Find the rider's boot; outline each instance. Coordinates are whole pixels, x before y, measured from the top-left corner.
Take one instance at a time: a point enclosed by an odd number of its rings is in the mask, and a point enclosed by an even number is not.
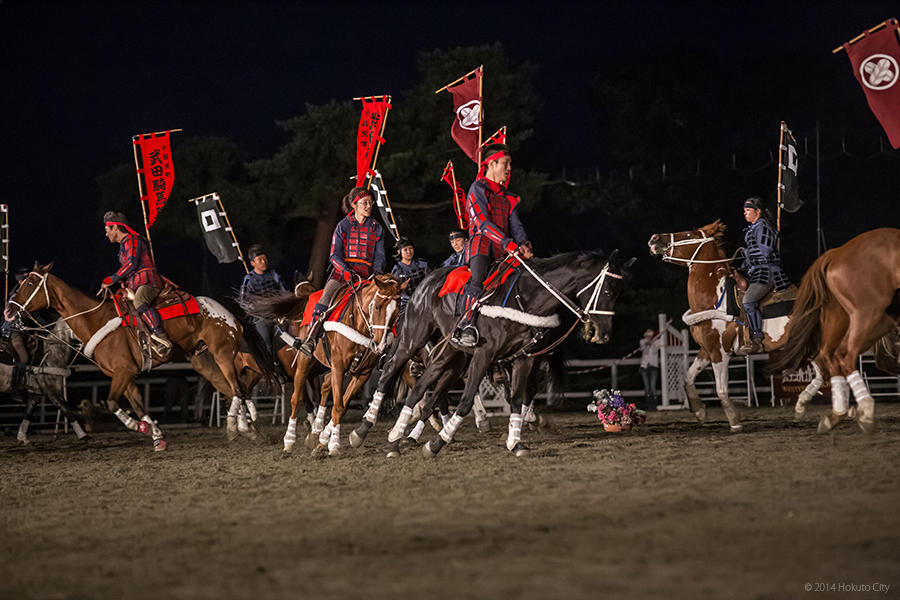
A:
[[[746,355],[757,354],[765,352],[763,345],[764,335],[762,329],[762,317],[758,305],[749,306],[745,304],[745,309],[747,321],[750,331],[750,338],[737,350],[738,354]]]
[[[480,285],[475,285],[467,284],[464,290],[463,307],[462,309],[463,317],[459,325],[451,337],[451,341],[461,347],[467,348],[471,348],[476,346],[479,340],[479,335],[475,324],[477,313],[474,306],[477,299],[482,295],[483,289]]]
[[[314,308],[311,322],[306,339],[299,345],[298,350],[308,357],[312,356],[319,338],[322,332],[324,319],[324,314],[327,309],[327,305],[321,303],[317,303]]]
[[[137,308],[138,313],[150,331],[150,335],[151,339],[154,344],[154,348],[161,358],[167,359],[171,351],[173,345],[164,329],[162,325],[162,320],[158,312],[154,307],[144,304]]]

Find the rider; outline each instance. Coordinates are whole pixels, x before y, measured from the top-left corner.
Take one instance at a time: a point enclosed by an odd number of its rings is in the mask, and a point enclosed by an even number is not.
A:
[[[763,352],[763,326],[759,302],[773,289],[780,291],[790,286],[790,282],[780,265],[780,258],[777,246],[778,234],[764,213],[762,201],[759,197],[751,197],[743,202],[743,212],[745,220],[750,224],[744,231],[745,251],[741,270],[745,272],[749,284],[743,298],[743,303],[751,338],[739,349],[739,353],[748,354]]]
[[[459,267],[465,265],[465,249],[468,236],[463,230],[452,230],[449,235],[449,240],[453,253],[440,265],[443,267]]]
[[[429,267],[426,261],[420,258],[414,258],[414,247],[411,241],[407,238],[401,237],[397,242],[395,246],[397,250],[397,262],[392,269],[391,273],[401,279],[408,281],[407,287],[402,293],[400,299],[400,316],[404,313],[409,299],[417,285],[418,285],[429,271]]]
[[[323,316],[337,293],[347,283],[355,285],[374,274],[383,274],[386,260],[384,251],[383,228],[371,215],[373,203],[373,195],[367,188],[355,187],[343,198],[342,207],[347,216],[340,221],[336,227],[332,238],[330,258],[332,270],[319,301],[315,306],[307,338],[298,349],[308,356],[312,355],[321,332]]]
[[[164,286],[162,279],[158,272],[146,241],[129,226],[124,213],[109,211],[103,215],[106,236],[110,243],[119,243],[119,252],[118,256],[121,266],[118,271],[103,280],[101,291],[106,290],[117,283],[121,282],[134,293],[134,304],[138,313],[151,332],[151,337],[157,346],[157,351],[163,356],[167,356],[173,346],[165,331],[159,314],[152,304]]]
[[[268,261],[266,252],[263,246],[259,244],[250,245],[248,256],[252,270],[245,275],[240,290],[239,305],[246,310],[248,303],[253,296],[266,296],[286,291],[284,285],[277,272],[268,269]],[[260,335],[267,347],[271,349],[272,337],[272,325],[270,321],[253,316],[254,327]]]
[[[470,186],[466,202],[470,236],[466,250],[467,260],[471,276],[463,291],[462,320],[451,341],[462,347],[474,347],[478,341],[473,304],[483,293],[483,283],[488,273],[492,260],[504,258],[509,253],[516,253],[523,258],[530,259],[533,255],[531,246],[516,209],[521,198],[508,192],[505,186],[511,172],[511,158],[507,145],[495,144],[486,148],[481,165],[484,175],[479,177]]]

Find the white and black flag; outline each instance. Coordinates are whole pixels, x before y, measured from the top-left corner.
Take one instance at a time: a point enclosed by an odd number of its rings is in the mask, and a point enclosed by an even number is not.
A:
[[[779,167],[780,171],[778,196],[781,208],[789,213],[796,213],[803,203],[799,195],[798,172],[798,159],[797,144],[791,132],[783,121],[781,125],[782,132],[779,150]]]
[[[197,213],[206,244],[211,253],[216,257],[219,263],[232,263],[240,258],[236,240],[228,223],[227,217],[217,194],[210,194],[192,200],[197,205]]]

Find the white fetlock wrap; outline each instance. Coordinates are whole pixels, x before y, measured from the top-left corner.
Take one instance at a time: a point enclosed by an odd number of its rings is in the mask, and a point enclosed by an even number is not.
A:
[[[138,428],[138,424],[136,420],[126,413],[123,409],[119,408],[114,414],[122,422],[124,426],[130,430],[136,431]]]
[[[340,424],[330,426],[331,431],[328,441],[328,447],[329,453],[333,453],[340,448]]]
[[[23,442],[27,441],[27,433],[30,423],[29,419],[23,419],[19,427],[17,434],[17,441]]]
[[[158,440],[163,438],[162,431],[157,427],[156,421],[152,420],[150,416],[145,414],[141,421],[148,423],[151,433],[153,440]]]
[[[75,421],[71,423],[73,430],[76,435],[77,439],[83,439],[87,435],[81,426],[79,422]]]
[[[440,414],[440,416],[441,422],[443,427],[446,427],[451,418],[449,414]]]
[[[384,395],[382,392],[376,391],[363,417],[367,421],[373,425],[376,423],[378,414]]]
[[[315,421],[315,417],[313,413],[307,413],[306,418],[306,419],[311,429]]]
[[[312,424],[312,433],[321,433],[325,426],[325,421],[326,407],[321,405],[317,409],[315,419]]]
[[[288,427],[283,439],[284,443],[292,445],[296,442],[296,438],[297,418],[289,418]]]
[[[511,413],[509,418],[508,435],[506,445],[508,450],[512,451],[521,439],[521,433],[523,420],[523,416],[521,414]]]
[[[238,431],[242,433],[246,433],[250,430],[245,409],[243,405],[240,405],[238,412],[237,419],[237,423]]]
[[[532,423],[536,421],[536,416],[534,411],[533,404],[523,405],[521,409],[521,413],[523,417],[523,422],[528,423]]]
[[[447,443],[451,441],[463,420],[464,419],[455,412],[438,435]]]
[[[326,427],[322,431],[319,436],[319,443],[323,445],[328,443],[334,426],[333,421],[330,420]]]
[[[848,383],[846,378],[842,376],[833,376],[830,381],[832,388],[832,399],[833,413],[838,416],[846,414],[849,408],[849,397],[850,393]]]
[[[425,421],[419,420],[407,437],[413,440],[418,440],[425,426]]]
[[[413,408],[405,405],[395,424],[389,433],[388,438],[388,442],[394,442],[400,439],[404,434],[413,412]]]
[[[474,396],[473,410],[477,423],[484,422],[487,418],[487,411],[485,409],[479,393]]]
[[[251,422],[256,422],[258,419],[258,410],[256,406],[254,401],[250,399],[245,401],[245,403],[249,414],[249,418]]]
[[[237,417],[239,413],[241,406],[242,402],[240,398],[236,396],[234,396],[227,412],[227,416],[233,417]]]
[[[847,378],[847,381],[861,412],[860,419],[864,421],[874,421],[874,400],[861,374],[857,371],[853,371]]]

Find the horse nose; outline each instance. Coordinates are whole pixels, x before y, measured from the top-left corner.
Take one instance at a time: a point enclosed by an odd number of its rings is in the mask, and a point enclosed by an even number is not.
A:
[[[659,240],[659,234],[653,234],[650,239],[649,242],[651,245]]]
[[[608,333],[604,333],[602,336],[602,343],[607,343],[609,340],[609,335]]]

